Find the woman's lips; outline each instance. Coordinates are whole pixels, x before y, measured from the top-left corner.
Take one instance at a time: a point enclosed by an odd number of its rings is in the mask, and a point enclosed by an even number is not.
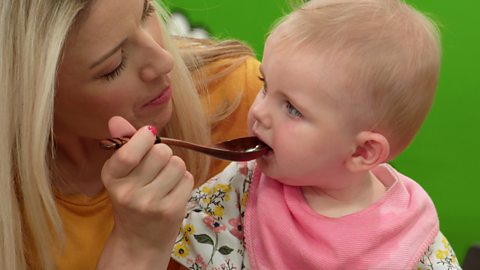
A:
[[[143,107],[159,105],[163,104],[171,99],[172,93],[172,91],[171,86],[167,86],[159,95],[148,102],[141,107]]]

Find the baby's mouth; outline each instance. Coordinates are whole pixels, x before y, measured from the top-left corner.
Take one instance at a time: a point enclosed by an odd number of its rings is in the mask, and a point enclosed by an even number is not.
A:
[[[270,146],[271,145],[269,145],[263,141],[260,137],[257,136],[257,137],[268,149],[266,153],[265,152],[264,156],[268,156],[272,155],[274,151],[273,150]]]

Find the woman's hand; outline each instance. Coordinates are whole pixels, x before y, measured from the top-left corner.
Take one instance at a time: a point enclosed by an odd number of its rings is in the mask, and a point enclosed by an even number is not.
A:
[[[153,144],[156,131],[154,127],[143,127],[137,131],[124,119],[120,117],[113,117],[109,123],[110,131],[113,137],[129,136],[134,133],[129,142],[116,151],[104,165],[102,172],[102,180],[110,196],[113,208],[115,225],[98,264],[99,269],[166,269],[168,264],[173,244],[178,232],[193,185],[193,176],[186,170],[185,163],[178,157],[172,155],[172,150],[165,144]]]

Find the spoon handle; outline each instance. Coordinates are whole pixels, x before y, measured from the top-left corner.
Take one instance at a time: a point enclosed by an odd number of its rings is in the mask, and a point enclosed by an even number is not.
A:
[[[201,149],[208,149],[207,147],[203,147],[199,145],[175,139],[174,139],[163,137],[156,136],[156,138],[154,144],[163,143],[170,145],[187,148],[198,151],[201,151]],[[110,138],[100,141],[100,147],[106,150],[116,150],[118,149],[125,144],[131,139],[127,137],[122,137],[120,138]]]
[[[156,136],[155,144],[162,143],[188,149],[206,154],[216,158],[232,161],[246,161],[251,160],[257,158],[265,152],[263,151],[241,152],[237,151],[231,151],[226,149],[218,148],[214,146],[209,147],[196,144],[180,140],[170,138],[160,137]],[[107,150],[114,150],[118,149],[125,144],[131,139],[127,137],[123,137],[121,138],[111,138],[100,141],[100,147]]]

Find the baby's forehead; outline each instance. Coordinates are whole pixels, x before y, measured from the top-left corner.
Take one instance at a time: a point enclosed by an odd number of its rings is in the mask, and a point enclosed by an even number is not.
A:
[[[304,50],[293,50],[285,51],[282,46],[277,50],[275,45],[271,48],[266,48],[263,61],[261,65],[261,71],[270,87],[281,88],[289,86],[287,91],[296,91],[303,92],[302,90],[309,89],[306,93],[300,93],[304,95],[308,92],[310,99],[320,98],[322,100],[326,99],[332,101],[339,102],[349,89],[349,83],[348,76],[343,64],[333,58],[327,57],[320,53],[314,53]]]
[[[310,56],[311,57],[322,57],[330,60],[334,62],[342,61],[343,62],[350,60],[353,55],[353,47],[346,46],[340,42],[336,42],[334,39],[326,40],[328,39],[319,40],[316,36],[306,37],[301,34],[294,33],[294,29],[290,28],[288,23],[284,23],[275,28],[267,37],[264,47],[265,50],[274,50],[280,53],[291,54],[302,53]]]

